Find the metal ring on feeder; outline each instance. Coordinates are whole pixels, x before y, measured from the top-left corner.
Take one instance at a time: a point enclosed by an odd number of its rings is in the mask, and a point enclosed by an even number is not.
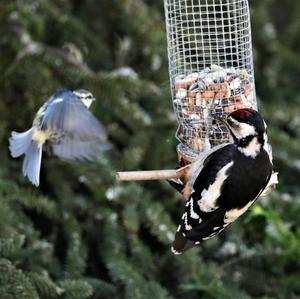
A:
[[[229,133],[227,128],[214,117],[225,116],[239,108],[252,108],[257,109],[257,105],[255,93],[250,19],[248,1],[244,0],[164,0],[168,43],[169,71],[174,108],[179,124],[179,128],[177,132],[177,139],[182,143],[177,146],[178,156],[186,161],[192,161],[199,152],[207,150],[211,147],[229,141]]]

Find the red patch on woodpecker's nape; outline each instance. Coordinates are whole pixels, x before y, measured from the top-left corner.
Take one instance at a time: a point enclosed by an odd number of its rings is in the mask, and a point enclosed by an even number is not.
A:
[[[230,116],[232,116],[234,118],[245,119],[250,117],[251,115],[256,113],[257,112],[253,109],[249,108],[245,108],[243,109],[239,109],[231,113]]]

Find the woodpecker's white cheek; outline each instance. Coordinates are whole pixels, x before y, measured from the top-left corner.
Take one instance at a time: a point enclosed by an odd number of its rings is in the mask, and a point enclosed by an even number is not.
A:
[[[256,135],[256,131],[254,126],[241,122],[236,121],[236,120],[231,117],[230,116],[230,120],[233,124],[234,125],[230,126],[232,131],[236,137],[236,138],[241,139],[248,136],[255,135]]]
[[[255,158],[260,151],[261,147],[261,144],[258,142],[257,137],[254,137],[250,143],[245,147],[238,147],[238,150],[244,154],[245,156]]]
[[[198,202],[199,207],[201,211],[206,212],[211,212],[217,208],[216,204],[216,200],[217,200],[221,193],[221,188],[224,182],[227,178],[228,177],[227,170],[232,167],[232,166],[234,162],[231,162],[226,165],[218,172],[215,180],[214,183],[209,186],[208,189],[204,189],[201,194],[201,198]]]

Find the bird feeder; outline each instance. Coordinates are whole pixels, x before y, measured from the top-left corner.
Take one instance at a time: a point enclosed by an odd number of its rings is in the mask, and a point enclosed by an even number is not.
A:
[[[229,133],[227,127],[217,119],[225,116],[237,109],[244,108],[250,108],[257,109],[254,81],[252,46],[251,37],[251,27],[248,0],[164,0],[168,46],[169,72],[174,110],[179,124],[176,136],[180,143],[177,148],[179,157],[189,161],[193,160],[200,152],[207,150],[216,145],[229,141]]]
[[[182,165],[188,164],[201,152],[208,150],[212,147],[229,141],[230,136],[227,127],[218,119],[225,117],[236,109],[245,108],[257,109],[257,105],[255,93],[250,18],[248,0],[164,0],[165,13],[168,48],[169,72],[173,106],[179,125],[176,136],[180,143],[177,147],[178,156]],[[178,173],[173,173],[174,177],[178,177]]]

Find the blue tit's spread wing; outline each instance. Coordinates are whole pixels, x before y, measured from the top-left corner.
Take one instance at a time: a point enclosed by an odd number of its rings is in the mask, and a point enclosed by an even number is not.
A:
[[[49,130],[54,133],[54,138],[51,143],[54,154],[64,159],[93,159],[97,156],[104,150],[108,148],[107,135],[105,129],[89,110],[85,106],[77,96],[73,92],[66,90],[62,90],[61,92],[57,93],[47,107],[41,125],[41,130]]]
[[[65,160],[93,160],[97,158],[102,151],[108,148],[98,141],[100,140],[81,141],[67,137],[63,137],[59,142],[52,144],[52,149],[54,154]]]
[[[48,105],[41,124],[42,129],[49,129],[62,134],[76,137],[76,139],[85,140],[90,140],[91,136],[101,139],[106,140],[106,132],[104,128],[88,109],[84,105],[80,99],[72,92],[67,90],[64,90],[56,94],[56,95]]]

